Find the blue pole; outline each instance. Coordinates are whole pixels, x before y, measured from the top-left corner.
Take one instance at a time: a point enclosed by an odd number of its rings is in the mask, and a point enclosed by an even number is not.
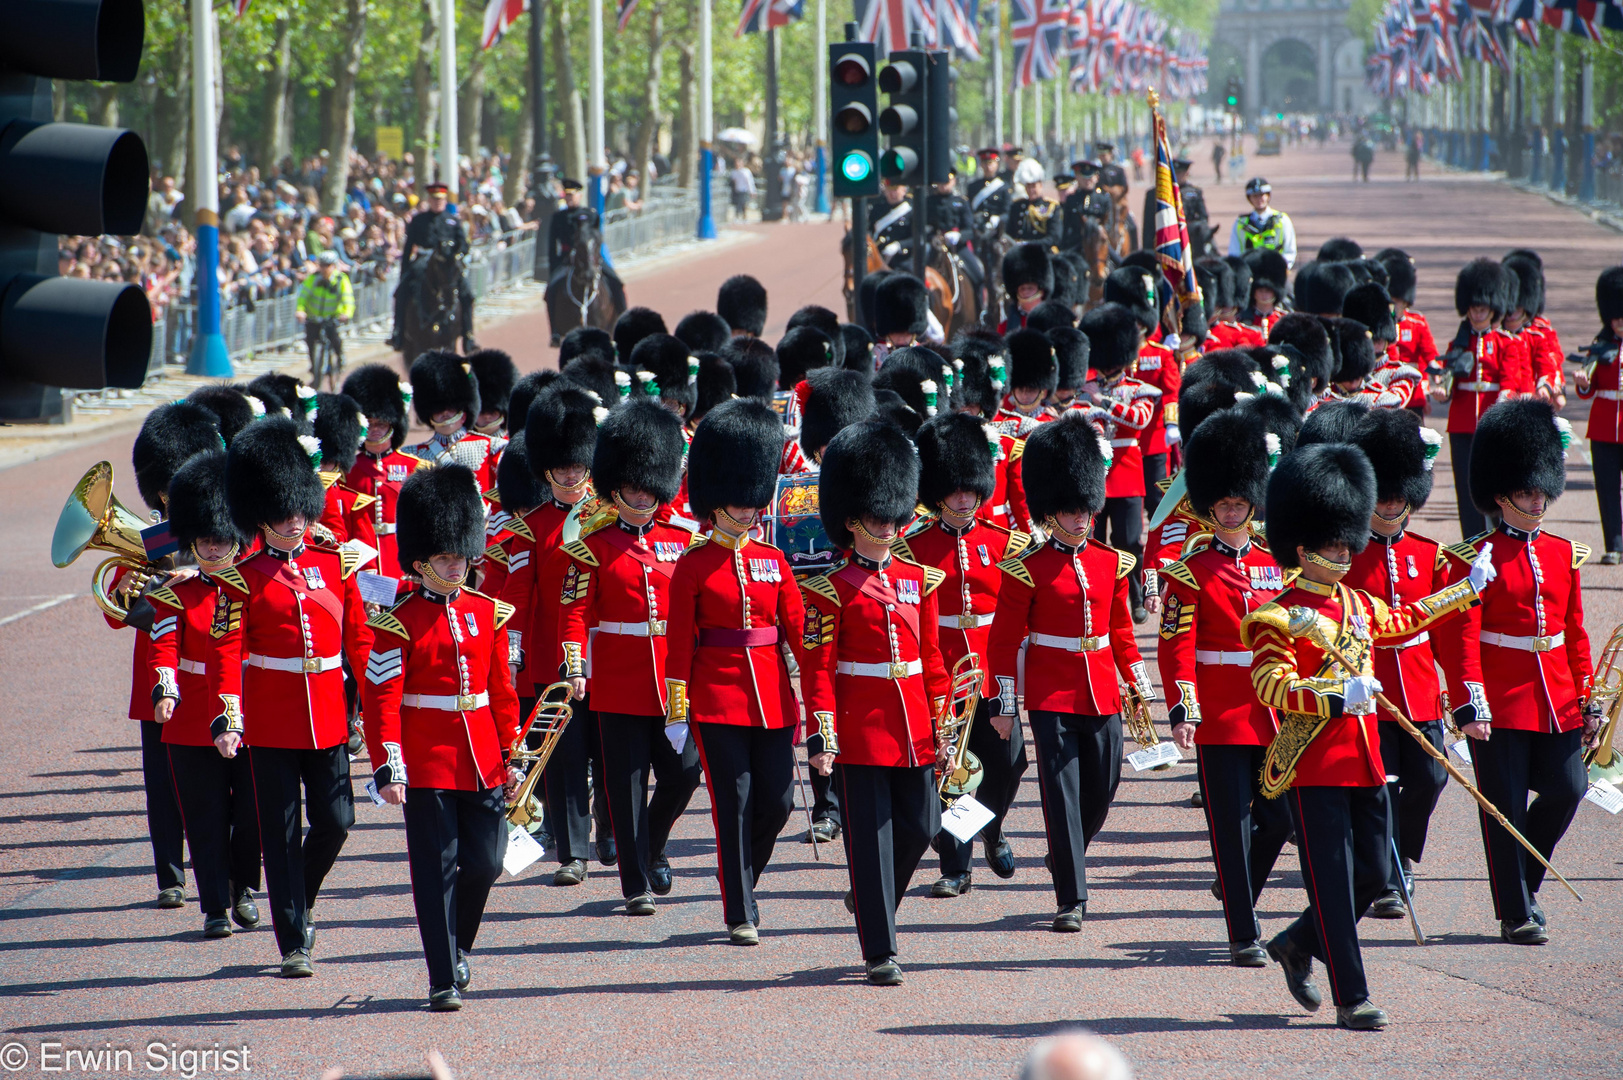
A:
[[[1491,160],[1491,139],[1488,132],[1481,132],[1480,139],[1479,171],[1489,171]]]
[[[831,214],[831,207],[827,187],[827,158],[825,145],[819,143],[816,148],[815,169],[816,200],[815,207],[815,212],[822,214]]]
[[[217,378],[231,378],[235,374],[222,334],[218,266],[219,249],[217,219],[213,212],[199,210],[196,228],[196,258],[195,277],[198,299],[197,325],[186,367],[187,374]]]
[[[1566,170],[1566,143],[1564,130],[1558,127],[1552,131],[1550,153],[1551,161],[1549,187],[1554,191],[1564,192],[1566,184],[1565,174]]]
[[[597,214],[601,223],[605,213],[606,181],[606,172],[596,170],[590,178],[590,196],[592,208]],[[600,254],[603,265],[611,271],[615,269],[605,240],[600,231]]]
[[[1586,130],[1582,136],[1583,160],[1578,196],[1581,201],[1590,202],[1594,200],[1596,191],[1594,163],[1595,149],[1595,133],[1591,130]]]
[[[1532,155],[1532,164],[1530,178],[1530,183],[1537,185],[1543,183],[1543,154],[1544,138],[1542,130],[1535,128],[1532,133],[1531,139]]]
[[[701,147],[699,174],[699,202],[700,210],[697,226],[697,238],[701,240],[712,240],[718,238],[714,220],[712,200],[712,178],[714,167],[714,152],[707,143]]]

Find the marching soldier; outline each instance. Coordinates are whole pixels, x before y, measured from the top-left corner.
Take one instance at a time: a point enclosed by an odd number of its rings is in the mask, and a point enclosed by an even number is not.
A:
[[[853,425],[834,437],[824,454],[819,483],[820,513],[826,533],[837,547],[850,550],[850,559],[833,572],[804,580],[805,608],[801,677],[808,718],[807,750],[813,767],[828,776],[836,767],[851,888],[844,901],[854,916],[869,983],[898,986],[904,978],[897,962],[895,913],[919,862],[941,825],[934,767],[948,752],[935,724],[951,690],[938,645],[937,589],[944,575],[893,555],[889,547],[916,507],[919,465],[913,445],[899,429],[877,419]]]
[[[1566,831],[1589,785],[1582,750],[1594,741],[1602,716],[1592,701],[1590,643],[1584,625],[1579,569],[1590,554],[1589,546],[1545,532],[1541,524],[1551,504],[1564,492],[1567,429],[1546,401],[1521,400],[1491,407],[1481,416],[1471,450],[1470,493],[1479,511],[1495,520],[1494,530],[1452,548],[1454,577],[1461,576],[1467,563],[1490,563],[1497,572],[1483,593],[1481,610],[1464,643],[1477,636],[1490,717],[1461,727],[1470,738],[1479,788],[1548,860]],[[1537,897],[1545,869],[1484,812],[1482,828],[1490,886],[1504,942],[1540,945],[1548,940],[1547,919]]]
[[[1501,324],[1506,333],[1524,339],[1536,395],[1560,408],[1565,405],[1563,362],[1565,358],[1557,333],[1543,314],[1546,294],[1546,285],[1542,261],[1536,252],[1518,248],[1507,255],[1502,263],[1515,287],[1516,298],[1510,305]]]
[[[1000,279],[1005,296],[1005,307],[997,333],[1002,334],[1025,328],[1027,316],[1054,293],[1055,277],[1048,248],[1039,243],[1021,243],[1010,249],[1003,257]]]
[[[395,541],[396,520],[395,509],[401,484],[424,462],[420,457],[401,452],[408,431],[407,407],[412,399],[410,383],[401,382],[393,369],[383,364],[369,364],[352,371],[343,384],[343,394],[355,401],[368,421],[361,450],[343,482],[351,489],[375,499],[367,507],[378,553],[378,573],[397,578],[401,576]]]
[[[999,151],[989,146],[976,152],[980,175],[969,182],[967,189],[970,210],[974,218],[976,238],[992,242],[1002,229],[1012,197],[1009,183],[999,173]]]
[[[1104,283],[1103,298],[1106,303],[1116,303],[1132,311],[1142,331],[1136,352],[1129,364],[1128,375],[1158,392],[1151,396],[1152,409],[1148,422],[1138,431],[1139,455],[1143,489],[1155,503],[1159,500],[1159,482],[1167,476],[1169,454],[1181,437],[1178,400],[1182,377],[1182,364],[1176,352],[1161,341],[1161,305],[1157,272],[1126,264],[1111,272]]]
[[[1280,306],[1286,294],[1289,265],[1279,252],[1267,248],[1250,250],[1243,256],[1251,274],[1251,283],[1246,306],[1237,319],[1243,324],[1257,327],[1268,336],[1287,312]]]
[[[1270,712],[1258,699],[1250,683],[1251,652],[1242,642],[1241,622],[1285,586],[1285,574],[1266,547],[1253,537],[1253,522],[1264,501],[1271,459],[1278,456],[1278,441],[1243,404],[1214,414],[1191,434],[1184,473],[1192,512],[1211,524],[1210,535],[1191,541],[1182,558],[1164,565],[1158,661],[1173,739],[1182,750],[1196,749],[1198,783],[1217,873],[1213,889],[1224,911],[1231,964],[1242,967],[1267,966],[1255,905],[1291,830],[1288,806],[1262,796],[1258,782],[1265,749],[1278,731]]]
[[[988,638],[1002,575],[997,565],[1005,558],[1017,555],[1031,543],[1026,533],[1015,533],[978,517],[979,508],[994,496],[996,463],[987,431],[976,418],[962,413],[941,415],[925,423],[916,437],[920,462],[919,502],[935,514],[895,542],[892,549],[906,560],[943,572],[943,582],[936,592],[940,645],[944,666],[951,672],[966,655],[974,654],[983,673],[991,671]],[[1015,871],[1014,854],[1002,826],[1028,764],[1022,727],[1016,718],[990,715],[996,685],[987,673],[969,733],[968,748],[981,762],[982,778],[974,796],[995,815],[980,833],[987,864],[999,878],[1011,878]],[[941,878],[932,885],[932,896],[953,898],[971,890],[972,845],[942,829],[934,843],[940,855]]]
[[[1087,905],[1086,849],[1103,825],[1120,779],[1123,738],[1118,675],[1148,702],[1155,695],[1132,633],[1127,580],[1136,560],[1088,537],[1105,502],[1106,455],[1097,432],[1082,415],[1069,414],[1038,429],[1028,440],[1024,458],[1028,505],[1048,533],[1048,540],[998,564],[1004,573],[988,647],[999,692],[999,715],[1017,718],[1020,676],[1037,751],[1038,773],[1058,909],[1052,928],[1057,932],[1079,932]],[[1020,661],[1021,643],[1030,638],[1025,662]]]
[[[1056,351],[1046,335],[1034,329],[1016,329],[1007,336],[1009,359],[1008,387],[994,421],[1007,427],[1016,437],[1026,437],[1037,425],[1053,420],[1053,415],[1044,407],[1047,399],[1057,390],[1059,374]]]
[[[732,945],[757,945],[759,917],[754,890],[794,807],[795,737],[800,715],[780,643],[801,648],[805,608],[787,560],[780,550],[749,535],[775,494],[784,425],[769,405],[749,399],[724,402],[708,413],[695,432],[689,454],[688,492],[695,514],[714,525],[707,539],[680,558],[671,580],[666,678],[666,731],[671,740],[691,733],[701,759],[712,802],[723,913]]]
[[[881,345],[889,352],[919,343],[930,330],[929,298],[925,283],[910,273],[900,272],[888,275],[874,292],[872,325]]]
[[[490,889],[501,872],[507,839],[504,798],[524,777],[507,759],[519,729],[518,704],[509,673],[508,637],[503,631],[512,607],[464,585],[484,546],[485,506],[470,469],[455,464],[427,470],[410,478],[401,489],[398,541],[401,559],[419,579],[415,589],[388,610],[373,615],[368,623],[374,636],[362,695],[366,734],[376,790],[386,803],[402,806],[415,911],[429,972],[429,1007],[435,1011],[457,1011],[472,977],[467,955],[475,942]]]
[[[1309,1013],[1319,1009],[1323,997],[1311,977],[1314,957],[1326,963],[1339,1027],[1375,1031],[1389,1024],[1388,1015],[1370,1001],[1355,925],[1388,884],[1391,843],[1385,777],[1374,716],[1380,683],[1371,672],[1370,647],[1414,636],[1441,618],[1474,605],[1483,577],[1476,568],[1471,582],[1452,585],[1431,596],[1393,607],[1343,584],[1352,556],[1366,545],[1375,504],[1375,478],[1362,451],[1345,443],[1306,446],[1285,457],[1271,476],[1266,495],[1266,530],[1273,556],[1283,569],[1301,571],[1291,586],[1243,619],[1240,640],[1252,650],[1251,681],[1260,700],[1278,714],[1280,730],[1263,759],[1261,792],[1271,799],[1287,792],[1310,904],[1299,918],[1267,944],[1268,955],[1282,966],[1288,991]],[[1317,633],[1323,631],[1358,669],[1350,672],[1329,658]],[[1304,618],[1316,633],[1302,634],[1298,626]]]
[[[1387,248],[1377,253],[1372,259],[1387,271],[1387,287],[1397,325],[1397,340],[1388,352],[1392,360],[1415,369],[1429,376],[1436,372],[1437,351],[1427,318],[1415,309],[1416,272],[1413,261],[1407,253],[1398,248]],[[1423,387],[1418,387],[1406,406],[1421,415],[1426,413],[1426,395]]]
[[[627,915],[654,915],[654,895],[668,895],[673,883],[665,848],[672,829],[701,779],[698,752],[683,730],[665,728],[668,700],[665,676],[670,583],[678,560],[694,539],[693,530],[657,520],[658,511],[677,495],[686,445],[680,418],[655,401],[636,397],[605,418],[596,439],[591,472],[599,497],[611,503],[581,529],[581,539],[562,545],[567,558],[560,594],[563,609],[560,633],[564,673],[578,701],[586,696],[589,679],[585,664],[590,641],[592,706],[598,715],[608,804],[619,853],[618,867]],[[650,801],[646,787],[650,768],[657,782]]]
[[[519,376],[516,366],[510,355],[502,350],[482,349],[469,353],[466,358],[478,387],[480,409],[470,425],[473,432],[492,438],[494,453],[499,456],[508,428],[508,405]]]
[[[195,555],[200,573],[175,580],[146,594],[160,615],[152,630],[152,697],[186,830],[204,923],[204,938],[229,938],[233,918],[244,930],[256,927],[261,919],[252,892],[260,886],[260,834],[246,754],[219,751],[209,728],[219,709],[218,688],[222,673],[220,643],[240,615],[240,602],[231,600],[213,575],[229,572],[242,548],[243,537],[232,521],[225,500],[226,451],[216,449],[196,454],[175,475],[169,487],[168,505],[171,534],[181,551]]]
[[[1296,255],[1296,236],[1293,224],[1289,216],[1271,206],[1271,185],[1263,177],[1252,177],[1246,184],[1245,195],[1253,210],[1248,214],[1238,216],[1233,224],[1227,255],[1241,256],[1255,250],[1263,249],[1276,252],[1282,257],[1287,271],[1294,266]]]
[[[477,382],[467,361],[453,352],[434,349],[419,356],[411,365],[412,405],[419,419],[434,431],[427,441],[404,447],[405,451],[432,464],[462,463],[474,470],[482,492],[491,490],[494,485],[494,448],[490,437],[470,430],[471,423],[482,412]]]
[[[322,446],[322,467],[318,475],[326,491],[326,500],[321,523],[339,543],[355,540],[374,550],[378,548],[373,514],[370,508],[377,498],[350,487],[345,479],[354,470],[366,433],[365,418],[357,402],[343,394],[317,393],[317,413],[313,422],[313,433]]]
[[[953,405],[956,410],[979,418],[996,434],[995,461],[995,485],[991,495],[977,511],[977,516],[993,524],[1012,530],[1029,532],[1031,526],[1020,477],[1020,458],[1023,453],[1024,438],[1013,433],[1036,422],[1025,419],[988,423],[998,416],[1008,364],[1007,346],[1002,337],[988,330],[959,336],[954,343],[954,358],[964,366],[953,389]]]
[[[1243,261],[1209,257],[1196,265],[1211,276],[1212,287],[1205,297],[1212,309],[1209,321],[1208,336],[1204,346],[1206,352],[1230,348],[1259,348],[1267,344],[1266,333],[1258,327],[1244,325],[1237,321],[1241,307],[1248,299],[1250,274]],[[1242,288],[1236,264],[1245,272],[1245,284]]]
[[[1600,561],[1602,565],[1617,565],[1623,561],[1623,405],[1623,381],[1620,377],[1619,347],[1623,340],[1623,266],[1604,270],[1596,282],[1596,301],[1602,327],[1582,358],[1585,362],[1575,378],[1579,397],[1594,398],[1586,430],[1605,549]]]
[[[884,199],[883,212],[871,223],[870,230],[879,251],[889,267],[900,269],[911,268],[913,233],[911,219],[912,207],[909,197],[909,189],[905,184],[886,180],[881,188]]]
[[[346,702],[341,668],[346,657],[353,672],[365,672],[373,638],[354,576],[362,561],[352,549],[306,539],[325,503],[316,469],[320,454],[287,418],[259,420],[237,436],[229,452],[226,484],[232,519],[243,534],[261,536],[261,552],[216,576],[232,603],[241,605],[241,619],[221,642],[220,712],[210,730],[227,757],[242,743],[247,746],[263,844],[265,876],[283,977],[309,977],[314,933],[309,913],[354,821]],[[299,820],[300,791],[310,831],[305,836]]]

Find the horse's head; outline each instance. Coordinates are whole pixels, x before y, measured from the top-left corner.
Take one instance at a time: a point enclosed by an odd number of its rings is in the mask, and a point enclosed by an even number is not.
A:
[[[595,223],[593,214],[584,207],[566,211],[572,218],[574,241],[571,253],[571,262],[578,269],[595,272],[601,264],[601,234]]]

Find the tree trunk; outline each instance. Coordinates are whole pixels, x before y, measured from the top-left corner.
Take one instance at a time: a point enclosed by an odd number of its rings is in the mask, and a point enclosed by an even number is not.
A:
[[[354,105],[355,87],[363,51],[368,10],[366,0],[348,0],[345,34],[333,62],[332,113],[333,127],[330,158],[323,186],[321,202],[325,212],[336,214],[341,212],[348,179],[349,153],[354,134]]]
[[[672,133],[672,155],[677,166],[679,186],[685,190],[691,187],[698,168],[699,138],[699,124],[697,94],[698,83],[695,60],[695,45],[690,36],[676,45],[679,63],[679,92],[677,116]],[[695,21],[690,19],[689,32],[696,33]]]
[[[172,54],[167,58],[167,70],[173,73],[170,87],[166,90],[161,87],[155,100],[156,128],[161,134],[157,140],[161,153],[160,163],[164,175],[173,177],[184,190],[187,186],[191,111],[191,92],[190,83],[192,75],[190,33],[177,34]]]
[[[564,114],[565,139],[563,156],[566,176],[584,180],[587,164],[586,139],[583,96],[575,80],[572,57],[569,49],[571,21],[566,3],[558,2],[549,5],[555,17],[551,39],[558,97],[566,103]]]
[[[476,163],[483,140],[481,126],[486,81],[485,68],[486,49],[475,49],[464,80],[458,88],[459,130],[462,140],[462,152]]]
[[[119,101],[120,85],[109,83],[95,87],[95,109],[91,119],[92,124],[108,127],[118,127],[120,118]]]
[[[664,41],[664,0],[649,7],[649,26],[648,35],[649,57],[643,93],[643,116],[637,132],[632,158],[640,177],[639,193],[644,203],[648,199],[651,186],[651,156],[657,148],[657,136],[660,125],[660,89],[662,74],[662,56]]]
[[[438,123],[438,102],[434,71],[437,36],[437,21],[434,0],[422,0],[422,28],[412,74],[412,83],[415,102],[407,146],[414,157],[415,190],[419,198],[424,197],[432,149],[431,139]]]
[[[262,172],[269,175],[274,173],[282,159],[291,153],[288,99],[291,62],[291,16],[285,15],[277,20],[274,40],[264,90],[264,115],[262,123],[263,134],[259,154]]]
[[[517,120],[518,126],[511,144],[512,152],[508,168],[505,172],[503,198],[507,206],[515,206],[529,188],[528,177],[534,149],[533,130],[533,93],[526,91],[520,98],[520,110]]]

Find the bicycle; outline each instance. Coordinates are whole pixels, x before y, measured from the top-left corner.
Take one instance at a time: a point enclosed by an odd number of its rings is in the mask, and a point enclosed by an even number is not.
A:
[[[325,378],[327,392],[337,392],[343,363],[341,348],[338,339],[338,320],[330,319],[309,319],[306,328],[307,345],[310,351],[311,363],[311,385],[321,390]]]

